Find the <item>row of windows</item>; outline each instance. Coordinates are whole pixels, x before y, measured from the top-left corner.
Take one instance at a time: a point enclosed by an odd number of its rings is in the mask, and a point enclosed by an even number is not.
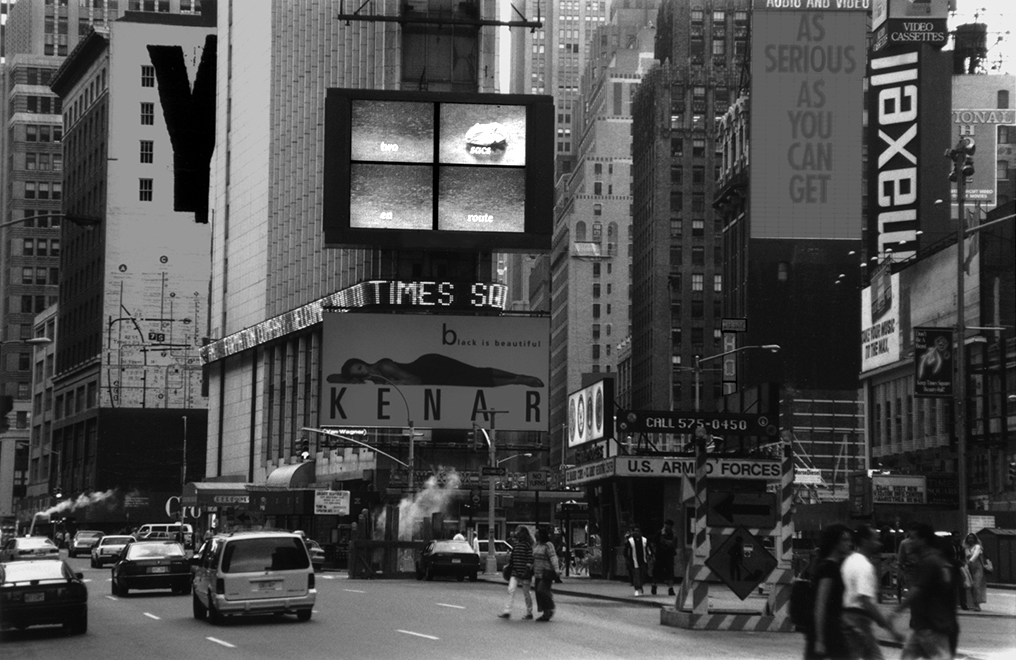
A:
[[[63,155],[56,153],[43,153],[27,152],[25,155],[25,169],[32,171],[36,170],[43,171],[62,171]]]
[[[59,268],[33,267],[22,267],[22,274],[21,283],[28,285],[54,285],[59,283]]]
[[[50,68],[27,67],[25,71],[26,75],[25,80],[28,85],[38,85],[49,86],[54,74],[55,70]]]
[[[28,142],[43,142],[47,143],[52,142],[58,143],[62,141],[62,127],[58,126],[25,124],[26,134],[24,139]]]
[[[54,295],[47,296],[43,295],[22,295],[20,298],[20,313],[39,314],[49,306],[56,304],[58,297]],[[19,368],[20,371],[27,371],[30,367],[30,360],[25,363],[24,368]]]
[[[60,227],[62,215],[46,210],[25,209],[23,212],[23,218],[22,227],[35,228],[33,227],[46,228],[51,227],[56,228]]]
[[[62,182],[48,182],[26,181],[25,186],[24,199],[49,199],[58,200],[62,199]]]
[[[51,239],[25,238],[22,241],[22,256],[59,256],[60,252],[60,239],[55,238]]]

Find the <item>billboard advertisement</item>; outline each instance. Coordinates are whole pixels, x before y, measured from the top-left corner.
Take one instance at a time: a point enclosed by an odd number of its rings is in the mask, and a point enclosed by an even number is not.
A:
[[[948,214],[935,206],[935,199],[945,199],[948,192],[948,162],[942,156],[949,145],[949,115],[951,94],[942,94],[941,89],[950,89],[951,79],[948,54],[917,46],[911,46],[872,56],[868,66],[869,85],[868,132],[869,192],[868,253],[881,255],[890,250],[898,261],[915,256],[918,245],[927,246],[938,242],[950,231]]]
[[[953,328],[914,327],[914,355],[915,379],[914,396],[919,397],[953,397],[953,369],[954,363],[952,358],[953,342]]]
[[[614,414],[613,380],[607,378],[569,395],[568,408],[568,448],[604,438],[613,436]]]
[[[854,3],[858,11],[824,10],[769,10],[757,5],[752,20],[752,106],[751,119],[752,153],[750,177],[752,218],[751,238],[826,239],[858,239],[861,234],[861,188],[863,89],[867,3]]]
[[[884,285],[884,280],[872,280],[872,285],[862,290],[861,309],[861,371],[863,372],[898,361],[902,342],[900,328],[900,274],[888,275],[888,286]]]
[[[923,475],[895,475],[873,474],[871,478],[872,496],[871,500],[873,504],[926,504],[926,481]]]
[[[407,427],[411,419],[415,428],[468,429],[475,423],[500,430],[541,431],[548,430],[549,319],[529,317],[339,313],[323,314],[323,344],[320,422],[322,426],[363,427]]]
[[[940,48],[945,45],[948,37],[947,17],[951,0],[873,0],[872,9],[873,51],[901,44],[923,43]]]
[[[547,251],[550,246],[553,187],[553,104],[551,96],[433,93],[329,88],[326,99],[326,135],[324,209],[325,242],[332,247],[369,247],[467,249],[497,246],[498,250]]]

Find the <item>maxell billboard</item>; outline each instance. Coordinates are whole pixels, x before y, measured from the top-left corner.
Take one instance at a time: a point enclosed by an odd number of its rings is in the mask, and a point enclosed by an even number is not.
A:
[[[324,426],[383,427],[406,427],[411,419],[416,428],[469,429],[474,422],[500,430],[544,431],[548,430],[549,322],[547,318],[441,315],[326,313],[324,317],[320,423]],[[497,411],[495,420],[489,411]]]
[[[949,106],[951,102],[950,72],[948,54],[917,46],[894,50],[890,54],[874,56],[869,61],[868,161],[869,165],[869,254],[878,255],[891,251],[895,260],[904,260],[914,255],[919,245],[932,245],[951,231],[947,210],[936,207],[935,200],[945,200],[948,194],[948,161],[942,157],[949,144]]]
[[[781,3],[756,2],[752,26],[752,106],[751,119],[752,153],[750,178],[753,238],[820,239],[857,239],[861,232],[861,188],[863,88],[867,2]],[[801,9],[807,5],[828,4],[826,9]]]

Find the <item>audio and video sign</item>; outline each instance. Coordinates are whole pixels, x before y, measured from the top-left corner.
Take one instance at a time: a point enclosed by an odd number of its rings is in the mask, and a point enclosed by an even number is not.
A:
[[[551,244],[553,188],[553,104],[550,96],[432,93],[342,89],[329,89],[326,98],[326,135],[324,209],[325,242],[329,247],[355,247],[430,248],[450,250],[548,251]]]

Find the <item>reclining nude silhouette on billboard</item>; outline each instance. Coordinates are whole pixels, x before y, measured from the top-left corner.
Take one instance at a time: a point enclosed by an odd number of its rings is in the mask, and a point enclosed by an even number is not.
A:
[[[440,354],[424,354],[412,362],[400,363],[385,357],[371,364],[361,359],[353,358],[345,361],[340,374],[332,374],[327,377],[328,383],[365,383],[370,382],[378,384],[456,386],[485,388],[518,385],[530,387],[544,387],[543,381],[538,377],[512,373],[492,367],[477,367]]]

